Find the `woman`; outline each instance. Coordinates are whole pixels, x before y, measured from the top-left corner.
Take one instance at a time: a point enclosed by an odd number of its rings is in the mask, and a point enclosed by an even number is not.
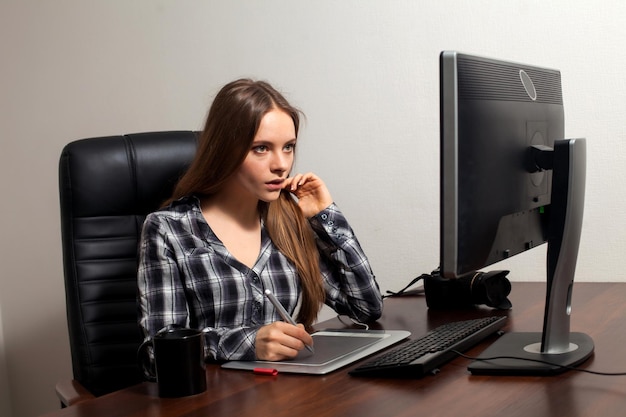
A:
[[[169,324],[204,329],[206,357],[221,360],[281,360],[295,357],[301,349],[312,344],[312,339],[306,330],[314,321],[324,301],[337,312],[361,321],[371,321],[379,318],[382,311],[382,298],[368,261],[346,220],[334,203],[323,181],[312,173],[289,176],[294,162],[300,113],[266,82],[243,79],[225,85],[215,98],[199,141],[198,151],[188,170],[180,180],[165,207],[147,217],[142,232],[138,276],[141,325],[147,338]],[[275,308],[264,296],[264,289],[270,289],[291,315],[297,310],[297,326],[283,322]]]

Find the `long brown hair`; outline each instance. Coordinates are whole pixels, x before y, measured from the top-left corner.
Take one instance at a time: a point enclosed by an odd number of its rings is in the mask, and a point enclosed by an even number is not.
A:
[[[200,135],[197,153],[189,168],[177,184],[172,195],[166,204],[188,195],[209,196],[215,194],[240,166],[247,156],[262,119],[265,114],[274,109],[280,109],[289,115],[293,121],[297,137],[300,121],[300,111],[289,104],[285,98],[267,82],[241,79],[225,85],[216,96],[209,111],[204,128]],[[259,202],[259,209],[272,242],[295,266],[301,282],[302,292],[302,303],[296,320],[308,327],[314,322],[325,297],[319,264],[319,254],[310,225],[290,193],[283,191],[278,199],[269,203]]]

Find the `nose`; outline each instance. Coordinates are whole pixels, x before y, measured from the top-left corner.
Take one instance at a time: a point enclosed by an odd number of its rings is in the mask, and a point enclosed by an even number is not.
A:
[[[273,154],[271,159],[270,168],[272,172],[282,173],[288,171],[290,168],[292,160],[292,154],[288,153],[278,152]]]

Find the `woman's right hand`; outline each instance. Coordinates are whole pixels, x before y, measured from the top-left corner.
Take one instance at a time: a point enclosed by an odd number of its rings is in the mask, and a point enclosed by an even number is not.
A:
[[[312,346],[313,342],[312,338],[306,331],[302,323],[295,326],[286,322],[278,321],[262,327],[258,330],[255,343],[255,352],[258,360],[277,361],[294,358],[300,350],[304,349],[306,345]]]

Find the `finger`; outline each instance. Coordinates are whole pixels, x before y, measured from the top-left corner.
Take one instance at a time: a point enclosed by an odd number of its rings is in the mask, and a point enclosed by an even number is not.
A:
[[[284,330],[285,334],[290,337],[288,344],[286,343],[287,346],[294,349],[300,350],[304,349],[306,345],[312,346],[313,340],[310,334],[307,332],[302,324],[298,324],[297,326],[289,325]]]
[[[256,339],[256,357],[262,360],[267,360],[276,361],[295,357],[298,353],[301,342],[297,339],[287,334],[297,327],[283,322],[275,322],[268,325],[264,326],[258,331]]]
[[[280,344],[273,344],[267,346],[264,350],[265,353],[261,356],[257,352],[257,356],[259,360],[277,361],[291,359],[296,357],[299,351]]]
[[[310,172],[305,174],[297,174],[293,179],[291,190],[293,192],[306,185],[309,183],[313,183],[319,181],[319,178],[313,173]]]
[[[312,338],[305,328],[303,324],[292,325],[292,324],[281,321],[277,321],[266,327],[269,329],[269,338],[290,348],[300,350],[302,347],[300,343],[309,344],[313,342]]]
[[[295,178],[291,177],[286,179],[285,180],[283,183],[283,189],[292,191],[291,190],[291,189],[294,179]]]
[[[302,185],[308,182],[318,179],[316,175],[313,173],[311,172],[309,172],[305,174],[302,174],[302,177],[299,182],[299,185]]]
[[[307,332],[303,324],[300,323],[296,326],[301,329],[303,333],[300,335],[303,336],[299,339],[306,345],[311,346],[314,344],[312,336]]]
[[[304,184],[304,175],[299,173],[294,176],[291,182],[291,190],[292,192],[297,190],[298,187]]]

